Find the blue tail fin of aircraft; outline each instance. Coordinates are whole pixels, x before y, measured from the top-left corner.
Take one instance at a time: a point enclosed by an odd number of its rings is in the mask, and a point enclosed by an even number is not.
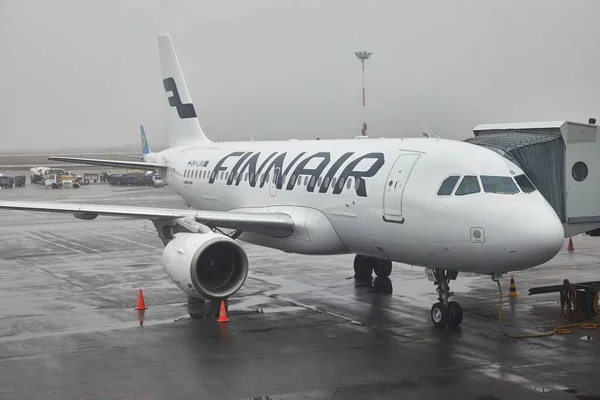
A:
[[[150,153],[150,149],[148,143],[143,125],[140,125],[141,138],[142,148],[142,157]]]

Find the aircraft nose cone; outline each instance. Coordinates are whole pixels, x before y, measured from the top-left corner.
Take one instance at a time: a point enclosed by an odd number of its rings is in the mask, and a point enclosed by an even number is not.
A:
[[[553,209],[542,207],[528,207],[513,212],[506,218],[505,223],[504,234],[507,245],[507,250],[513,259],[524,268],[528,268],[542,264],[552,259],[561,249],[564,243],[564,230],[562,224]]]

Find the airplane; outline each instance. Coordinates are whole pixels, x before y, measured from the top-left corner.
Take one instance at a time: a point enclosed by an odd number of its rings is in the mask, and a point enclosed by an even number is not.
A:
[[[69,213],[82,220],[93,220],[100,215],[151,220],[164,244],[162,263],[166,275],[188,296],[206,300],[228,299],[245,284],[250,262],[239,241],[292,253],[312,255],[354,255],[355,278],[389,277],[394,262],[425,268],[425,276],[437,286],[438,300],[430,309],[431,319],[436,327],[459,326],[463,319],[462,307],[451,299],[450,283],[460,272],[490,275],[494,280],[508,272],[532,268],[551,260],[562,249],[565,232],[557,214],[518,166],[492,150],[462,141],[439,138],[361,138],[339,139],[214,142],[207,137],[201,127],[170,34],[157,36],[162,82],[165,94],[167,149],[145,155],[144,160],[124,161],[53,156],[48,159],[83,164],[159,171],[165,181],[181,198],[187,208],[172,209],[145,207],[24,201],[0,201],[0,209]]]
[[[140,135],[141,139],[142,149],[140,154],[133,154],[113,153],[116,155],[123,157],[132,158],[145,161],[147,160],[146,156],[151,157],[152,152],[151,151],[147,139],[143,125],[140,125]]]

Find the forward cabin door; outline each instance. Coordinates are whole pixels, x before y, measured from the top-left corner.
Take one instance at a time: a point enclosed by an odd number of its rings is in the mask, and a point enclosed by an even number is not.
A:
[[[391,170],[385,183],[383,206],[383,217],[384,221],[392,223],[404,223],[404,218],[402,211],[402,200],[405,187],[413,167],[421,155],[417,153],[403,153],[398,156]]]

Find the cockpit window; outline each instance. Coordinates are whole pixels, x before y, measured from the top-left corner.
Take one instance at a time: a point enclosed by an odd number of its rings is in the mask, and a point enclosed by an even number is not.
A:
[[[476,176],[465,176],[459,186],[455,194],[456,195],[466,195],[470,194],[479,193],[481,190],[478,180]]]
[[[510,176],[481,176],[481,180],[485,193],[510,194],[515,194],[519,192],[518,187]]]
[[[525,174],[522,174],[515,177],[516,182],[524,193],[530,193],[535,191],[536,189],[532,182],[531,182]]]
[[[452,192],[458,181],[460,177],[458,176],[450,176],[443,181],[437,193],[439,195],[450,195]]]

